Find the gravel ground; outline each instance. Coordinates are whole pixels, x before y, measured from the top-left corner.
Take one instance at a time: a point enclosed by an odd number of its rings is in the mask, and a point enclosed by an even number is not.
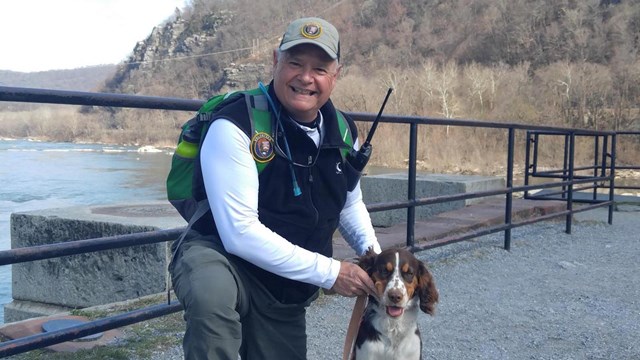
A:
[[[551,359],[555,360],[582,359],[640,359],[640,276],[637,271],[640,252],[640,206],[627,205],[614,214],[614,224],[608,226],[606,209],[597,209],[576,215],[571,234],[565,234],[565,221],[548,221],[512,230],[511,251],[503,250],[503,233],[496,234],[419,253],[419,258],[428,263],[440,293],[440,299],[435,317],[421,314],[419,324],[423,338],[423,359]],[[343,343],[354,300],[335,296],[324,296],[308,310],[309,360],[335,360],[341,358]],[[181,348],[172,348],[153,359],[182,359]]]
[[[419,257],[428,263],[440,293],[440,299],[435,317],[425,315],[418,317],[423,340],[423,359],[554,359],[640,359],[640,276],[637,271],[640,252],[640,206],[627,206],[614,214],[614,224],[608,226],[606,209],[599,209],[578,214],[570,235],[565,233],[565,221],[540,223],[512,230],[511,251],[504,251],[502,233],[418,253]],[[354,300],[331,296],[319,306],[312,306],[308,312],[309,360],[340,359],[347,326]]]

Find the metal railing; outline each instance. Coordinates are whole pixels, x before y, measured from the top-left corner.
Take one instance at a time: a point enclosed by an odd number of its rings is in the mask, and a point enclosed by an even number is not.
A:
[[[615,165],[615,145],[616,133],[608,131],[594,131],[467,120],[457,120],[407,116],[384,115],[381,122],[409,125],[408,156],[409,154],[407,200],[366,205],[370,212],[407,208],[406,245],[413,251],[419,251],[498,232],[504,232],[504,248],[510,250],[511,229],[560,216],[566,216],[566,232],[571,233],[571,220],[574,213],[605,206],[609,207],[608,223],[612,224]],[[422,198],[416,198],[417,153],[418,145],[418,127],[436,125],[481,128],[504,131],[507,138],[506,185],[504,189]],[[479,198],[504,194],[505,198],[504,223],[435,241],[415,244],[415,207],[453,201]],[[62,104],[196,111],[205,101],[157,97],[6,87],[0,86],[0,101]],[[532,185],[514,186],[515,135],[519,131],[528,132],[527,138],[545,133],[566,136],[566,163],[560,171],[562,181]],[[176,302],[169,302],[89,322],[85,324],[51,332],[39,334],[0,343],[0,357],[17,354],[94,334],[180,311],[182,306]],[[66,242],[54,244],[0,251],[0,266],[5,265],[85,253],[175,240],[184,229],[173,229],[142,233]],[[564,211],[514,222],[512,214],[513,194],[517,193],[562,186],[566,207]],[[604,139],[603,143],[609,144],[597,152],[608,160],[598,164],[598,173],[586,177],[576,176],[575,153],[575,140],[577,136]],[[610,197],[605,201],[599,201],[577,209],[572,206],[574,185],[608,183]],[[350,113],[355,121],[372,122],[376,114]],[[529,141],[527,141],[527,168],[529,163]]]
[[[613,204],[615,184],[614,175],[616,170],[615,155],[617,133],[610,136],[590,133],[545,131],[536,130],[527,132],[526,147],[525,174],[524,184],[528,185],[532,178],[559,179],[560,190],[532,194],[528,191],[524,191],[524,197],[528,199],[549,200],[565,200],[570,208],[574,202],[596,204],[609,203]],[[560,137],[563,141],[563,154],[562,161],[563,165],[559,168],[540,169],[539,160],[539,153],[543,138]],[[575,145],[578,137],[590,137],[593,141],[593,163],[589,165],[575,166]],[[591,197],[575,198],[574,194],[579,191],[591,190]],[[605,200],[598,196],[598,189],[605,189]],[[609,210],[609,223],[612,223],[612,211]]]
[[[634,143],[640,148],[640,131],[618,131],[616,134],[618,138],[622,140],[627,139]],[[640,171],[640,165],[637,165],[637,159],[633,161],[636,165],[624,164],[616,163],[616,169],[621,171],[625,170],[636,171]],[[636,183],[633,185],[620,185],[616,184],[615,188],[619,190],[640,190],[640,183]]]

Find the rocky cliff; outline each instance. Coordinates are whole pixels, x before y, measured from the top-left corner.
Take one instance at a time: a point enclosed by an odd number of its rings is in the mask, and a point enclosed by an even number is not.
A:
[[[105,91],[151,95],[206,98],[212,94],[224,91],[254,87],[258,81],[265,81],[268,77],[269,65],[248,61],[244,53],[230,54],[220,50],[223,35],[220,30],[233,23],[235,15],[229,11],[220,11],[186,17],[177,9],[175,14],[163,24],[156,26],[148,37],[136,44],[130,57],[118,67],[118,71],[107,85]],[[171,83],[171,89],[158,86],[163,83]]]

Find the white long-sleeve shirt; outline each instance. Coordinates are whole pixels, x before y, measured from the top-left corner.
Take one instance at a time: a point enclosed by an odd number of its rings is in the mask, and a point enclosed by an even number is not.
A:
[[[336,260],[294,245],[262,224],[258,217],[258,195],[259,187],[258,174],[254,160],[250,152],[250,140],[241,129],[227,119],[217,119],[211,124],[201,150],[201,165],[206,192],[219,234],[226,251],[271,272],[286,278],[311,284],[327,289],[331,288],[337,279],[340,268],[340,262]],[[371,246],[378,254],[381,250],[363,200],[359,182],[355,189],[348,193],[345,205],[340,215],[339,228],[341,234],[358,255],[362,254]],[[304,128],[317,145],[320,140],[317,130]]]

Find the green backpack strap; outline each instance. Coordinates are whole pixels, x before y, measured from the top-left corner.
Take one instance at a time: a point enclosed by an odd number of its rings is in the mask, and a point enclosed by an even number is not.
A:
[[[250,109],[249,114],[251,126],[251,134],[250,139],[254,134],[261,133],[269,134],[273,139],[272,128],[272,123],[271,114],[266,96],[262,93],[260,89],[256,88],[248,91],[245,94],[245,100],[247,103],[247,108]],[[265,169],[269,162],[263,162],[255,161],[257,169],[259,174]]]
[[[350,152],[353,148],[354,143],[352,134],[348,123],[344,116],[340,111],[336,110],[338,122],[339,131],[342,139],[344,143],[348,145],[348,148],[341,148],[341,152],[343,160],[345,160]]]
[[[251,109],[250,114],[252,129],[252,135],[261,132],[269,134],[273,137],[272,130],[272,121],[267,98],[259,89],[254,89],[246,92],[247,108]],[[336,114],[340,134],[343,141],[347,146],[340,149],[343,160],[345,160],[352,149],[354,145],[353,135],[346,119],[340,111],[336,110]],[[260,174],[269,163],[256,161],[256,166]]]
[[[263,132],[271,135],[272,126],[271,115],[266,98],[258,88],[240,92],[244,94],[246,103],[249,110],[249,114],[251,126],[251,133],[250,137],[259,132]],[[208,127],[220,105],[232,95],[239,92],[229,92],[229,93],[217,95],[209,99],[198,111],[198,120],[203,123],[201,138],[207,133]],[[257,173],[261,173],[268,164],[268,162],[263,163],[256,161]]]
[[[231,91],[229,92],[215,95],[210,98],[202,105],[198,111],[198,114],[208,114],[212,115],[220,106],[225,100],[229,99],[233,95],[238,93],[235,91]],[[213,120],[209,118],[208,120]],[[206,118],[202,120],[207,120]]]

